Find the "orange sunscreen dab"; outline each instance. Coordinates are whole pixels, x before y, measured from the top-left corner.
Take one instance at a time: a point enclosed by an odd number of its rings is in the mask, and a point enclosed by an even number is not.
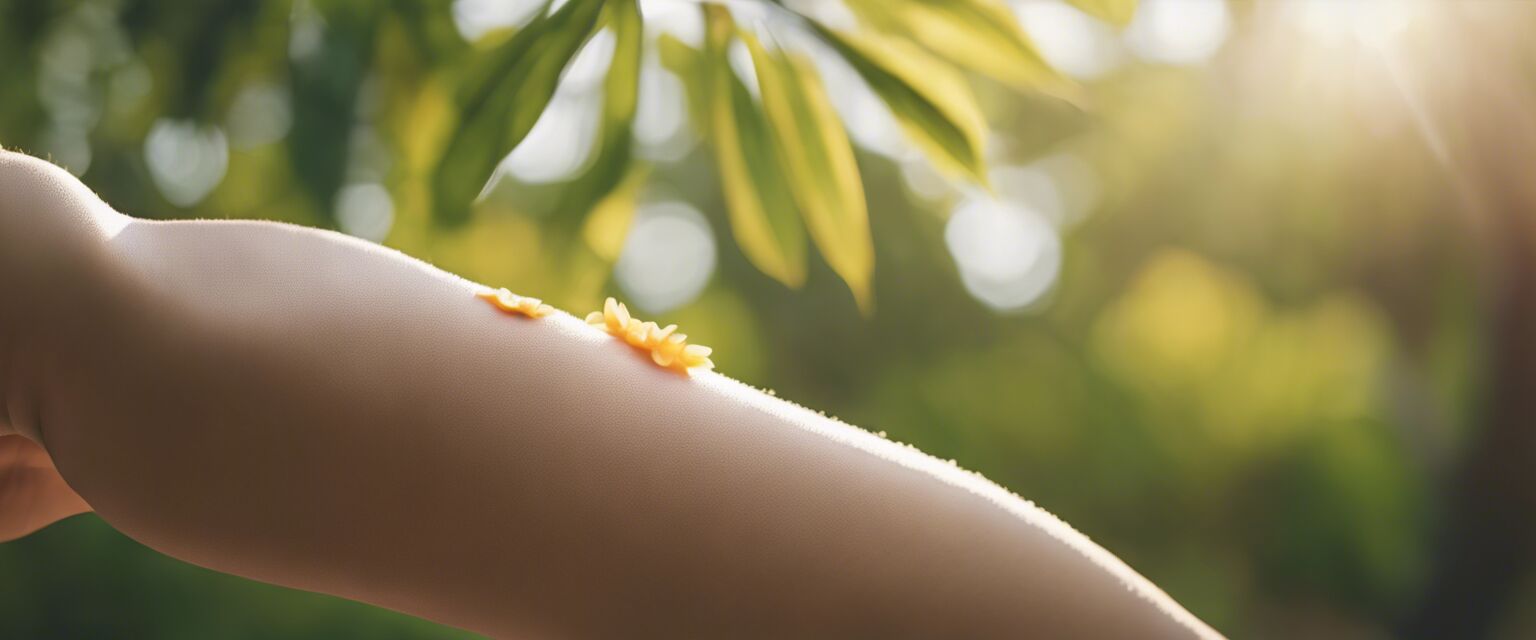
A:
[[[553,307],[543,304],[541,300],[537,298],[519,296],[504,288],[497,290],[487,290],[476,293],[476,297],[485,300],[502,312],[509,314],[519,314],[534,318],[541,318],[554,311]]]
[[[631,346],[649,351],[653,362],[659,366],[686,374],[695,368],[709,370],[714,366],[709,357],[712,351],[708,346],[686,344],[686,334],[676,333],[677,325],[660,326],[653,322],[643,322],[630,316],[626,306],[610,297],[606,300],[603,311],[590,313],[586,319],[587,323],[623,340]]]

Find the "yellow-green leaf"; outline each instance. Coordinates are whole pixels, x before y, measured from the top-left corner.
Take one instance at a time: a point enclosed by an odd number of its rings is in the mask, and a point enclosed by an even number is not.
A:
[[[1138,2],[1134,0],[1068,0],[1068,2],[1082,11],[1112,24],[1123,27],[1129,24],[1134,18]]]
[[[870,310],[872,301],[871,286],[874,258],[864,191],[852,146],[813,64],[805,56],[770,53],[751,34],[743,32],[739,34],[751,53],[776,151],[790,181],[791,191],[815,243],[830,266],[849,285],[861,309]]]
[[[1045,61],[1021,27],[1018,19],[1002,0],[855,0],[848,5],[864,20],[893,35],[910,37],[953,63],[989,76],[1018,88],[1037,89],[1054,93],[1065,93],[1072,85]]]
[[[604,100],[599,132],[600,138],[593,163],[577,178],[564,186],[553,227],[556,232],[568,231],[590,211],[621,184],[631,172],[632,129],[638,102],[639,73],[643,42],[643,24],[637,0],[608,0],[606,10],[607,25],[615,32],[615,46],[604,83]]]
[[[733,29],[729,15],[711,6],[707,14],[709,31],[706,62],[709,66],[709,125],[733,234],[744,255],[762,272],[790,287],[801,287],[805,278],[805,236],[797,215],[790,187],[774,155],[767,123],[752,96],[730,68],[727,51]]]
[[[627,133],[637,108],[640,65],[643,42],[643,23],[637,0],[606,0],[608,23],[615,33],[615,47],[604,87],[605,93],[604,126],[623,127]]]
[[[891,110],[904,132],[943,172],[985,184],[984,147],[986,124],[968,84],[958,72],[907,40],[867,33],[857,34],[836,31],[812,22],[812,26],[858,73]]]
[[[648,167],[642,164],[633,164],[620,183],[593,206],[582,227],[582,236],[588,246],[599,258],[610,263],[618,259],[627,236],[634,214],[639,193],[649,174]]]
[[[705,114],[709,112],[708,106],[707,71],[702,70],[702,52],[670,34],[662,34],[657,41],[657,48],[662,65],[682,79],[690,114]],[[708,136],[707,117],[690,117],[688,119],[695,133],[701,136]]]
[[[671,34],[663,34],[658,37],[657,44],[658,51],[662,64],[681,76],[690,76],[694,74],[700,55],[699,51]]]
[[[433,176],[434,203],[439,219],[449,222],[463,222],[498,163],[522,141],[551,100],[563,69],[592,33],[605,2],[601,0],[570,0],[553,14],[542,14],[504,43],[482,56],[468,73],[459,93],[460,119]]]

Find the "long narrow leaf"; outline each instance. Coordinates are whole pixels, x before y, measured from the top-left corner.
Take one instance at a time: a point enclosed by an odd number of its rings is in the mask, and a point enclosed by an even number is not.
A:
[[[1068,2],[1084,12],[1110,23],[1122,27],[1128,25],[1134,18],[1138,2],[1137,0],[1068,0]]]
[[[954,69],[907,41],[874,35],[838,32],[813,22],[811,27],[848,62],[892,111],[906,135],[944,172],[986,184],[983,153],[986,126],[979,107],[967,83]]]
[[[616,261],[620,255],[633,219],[641,189],[649,174],[649,168],[642,163],[635,163],[630,165],[626,174],[618,184],[592,206],[582,226],[582,237],[589,249],[600,259],[609,263]]]
[[[1064,93],[1072,85],[1047,63],[1024,32],[1017,18],[1002,0],[854,0],[848,5],[865,21],[893,35],[911,38],[955,64],[987,75],[1017,88],[1041,90],[1054,93]]]
[[[553,14],[542,14],[503,44],[487,54],[469,74],[460,95],[460,122],[444,152],[433,179],[435,209],[439,219],[451,223],[463,222],[500,160],[523,140],[552,98],[564,68],[593,31],[604,4],[603,0],[570,0]]]
[[[849,285],[861,309],[870,310],[872,301],[871,286],[874,258],[864,191],[851,144],[812,63],[801,56],[790,56],[781,52],[769,53],[750,33],[740,34],[751,53],[775,147],[792,186],[791,190],[815,243],[830,266]]]
[[[362,6],[353,11],[335,11],[321,40],[319,51],[314,55],[294,60],[291,69],[291,81],[293,108],[292,130],[287,150],[296,181],[328,217],[332,215],[336,195],[345,181],[350,152],[349,142],[363,78],[373,61],[363,52],[371,50],[378,37],[378,10]],[[199,64],[198,68],[217,69]]]
[[[561,230],[571,228],[612,192],[631,174],[633,127],[638,101],[640,64],[643,44],[643,23],[637,0],[608,0],[606,11],[607,24],[615,33],[615,47],[604,82],[604,100],[600,125],[600,142],[591,166],[564,188],[564,195],[560,200],[556,225]]]
[[[762,272],[790,287],[801,287],[805,278],[805,233],[797,217],[791,189],[775,158],[767,123],[747,89],[730,69],[727,52],[733,27],[725,11],[710,7],[707,13],[709,33],[705,61],[709,71],[709,123],[733,234],[747,259]]]
[[[687,104],[690,114],[705,114],[709,112],[707,82],[699,82],[699,78],[706,77],[708,72],[702,69],[702,52],[670,34],[663,34],[657,40],[657,49],[662,65],[682,79],[687,99]],[[706,117],[690,117],[689,121],[695,132],[703,137],[708,135]]]

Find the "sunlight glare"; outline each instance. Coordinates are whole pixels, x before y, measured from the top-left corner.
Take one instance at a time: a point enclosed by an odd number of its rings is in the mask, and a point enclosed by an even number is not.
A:
[[[687,126],[689,114],[686,92],[687,88],[679,77],[660,63],[655,55],[646,55],[642,61],[637,109],[635,116],[634,135],[637,154],[649,160],[665,163],[678,162],[692,150],[696,142],[691,129]]]
[[[1111,27],[1062,2],[1023,1],[1013,3],[1014,10],[1027,33],[1050,64],[1072,77],[1086,80],[1102,76],[1122,63],[1123,53]]]
[[[217,127],[198,124],[190,120],[174,120],[161,118],[154,123],[144,142],[144,157],[152,181],[167,201],[179,207],[190,207],[200,202],[214,190],[223,179],[228,165],[228,143],[223,131]]]
[[[508,29],[520,27],[534,18],[543,3],[526,0],[454,0],[451,9],[454,25],[461,36],[467,41],[473,43],[489,32],[501,29]]]
[[[238,150],[247,150],[282,140],[288,133],[292,125],[291,96],[286,86],[272,83],[260,82],[245,86],[235,97],[226,116],[226,129],[231,147]]]
[[[952,213],[945,230],[946,243],[959,270],[963,285],[972,296],[996,311],[1017,311],[1031,308],[1054,287],[1061,269],[1062,249],[1060,238],[1045,216],[1033,208],[984,196],[977,196],[960,203]]]
[[[641,0],[640,7],[648,40],[654,40],[663,35],[669,35],[694,48],[704,47],[704,25],[702,15],[696,6],[674,0]]]
[[[650,313],[661,313],[691,302],[703,291],[715,269],[716,249],[708,222],[697,209],[681,201],[666,201],[641,206],[636,212],[634,222],[615,268],[615,279],[636,307]]]
[[[1365,44],[1380,45],[1400,35],[1426,10],[1428,2],[1424,0],[1363,0],[1348,2],[1329,0],[1300,0],[1290,5],[1293,20],[1304,33],[1317,39],[1336,44],[1352,42]]]
[[[1129,48],[1143,59],[1154,62],[1183,65],[1200,63],[1211,57],[1226,40],[1232,25],[1231,13],[1225,0],[1144,0],[1138,8],[1134,21],[1127,29],[1124,37]]]
[[[335,215],[340,228],[344,233],[379,244],[387,237],[394,221],[394,207],[393,200],[388,191],[381,183],[360,183],[348,185],[339,190],[336,200]]]
[[[502,168],[517,180],[530,184],[548,184],[572,179],[585,166],[592,154],[597,138],[602,106],[602,90],[586,91],[573,90],[563,84],[526,137],[503,161]]]

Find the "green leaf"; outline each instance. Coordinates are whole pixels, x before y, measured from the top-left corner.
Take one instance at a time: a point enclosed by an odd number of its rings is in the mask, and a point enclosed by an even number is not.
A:
[[[701,52],[671,34],[662,34],[657,41],[657,48],[662,64],[680,76],[687,77],[693,76],[698,68]]]
[[[956,64],[1021,89],[1038,89],[1054,93],[1069,92],[1073,84],[1057,72],[1045,61],[1021,27],[1018,19],[1002,0],[855,0],[848,5],[865,21],[891,35],[908,37]]]
[[[951,175],[986,184],[983,154],[986,124],[969,86],[957,71],[906,40],[872,34],[854,34],[835,31],[811,21],[812,28],[852,66],[891,110],[906,135],[943,171]]]
[[[705,61],[709,66],[709,125],[733,234],[747,259],[762,272],[790,287],[799,287],[804,283],[806,242],[789,184],[775,157],[768,124],[747,89],[731,70],[727,54],[733,27],[727,12],[717,7],[708,7],[708,40]]]
[[[615,33],[615,48],[605,81],[604,127],[623,128],[622,142],[627,145],[630,139],[628,135],[638,105],[638,91],[643,42],[643,22],[637,0],[607,0],[608,23]],[[618,141],[605,140],[605,144]]]
[[[287,152],[295,180],[312,199],[329,222],[333,223],[335,197],[345,181],[350,154],[350,140],[362,80],[374,62],[368,54],[377,41],[377,21],[373,11],[339,11],[332,12],[317,54],[293,61],[290,71],[293,117]],[[194,66],[203,67],[208,60],[196,60]]]
[[[459,94],[460,121],[441,158],[433,179],[434,203],[438,219],[452,223],[463,223],[498,163],[524,139],[551,100],[565,66],[591,35],[605,3],[601,0],[570,0],[553,14],[542,13],[507,41],[483,56],[468,74]]]
[[[691,114],[705,114],[709,112],[708,83],[708,70],[703,68],[702,52],[670,34],[664,34],[658,38],[657,47],[662,64],[682,79],[686,94],[689,108]],[[697,134],[704,136],[708,136],[706,118],[700,117],[687,118]]]
[[[1117,26],[1127,26],[1134,18],[1138,3],[1137,0],[1068,0],[1069,3],[1086,13]]]
[[[621,252],[634,216],[639,194],[649,174],[648,167],[641,163],[630,164],[626,175],[617,186],[599,200],[591,209],[582,226],[582,237],[589,249],[601,260],[611,263],[617,260]]]
[[[744,32],[739,34],[751,53],[776,151],[791,183],[791,191],[815,243],[830,266],[849,286],[862,310],[870,310],[874,254],[863,187],[851,143],[812,62],[803,56],[767,52],[754,36]]]
[[[643,43],[643,23],[637,0],[609,0],[606,9],[607,25],[614,30],[615,46],[604,83],[604,100],[599,130],[600,139],[593,164],[571,183],[564,186],[558,210],[562,215],[557,221],[557,226],[571,228],[558,220],[578,221],[621,185],[629,173],[632,160],[633,121],[637,110],[640,67]]]

